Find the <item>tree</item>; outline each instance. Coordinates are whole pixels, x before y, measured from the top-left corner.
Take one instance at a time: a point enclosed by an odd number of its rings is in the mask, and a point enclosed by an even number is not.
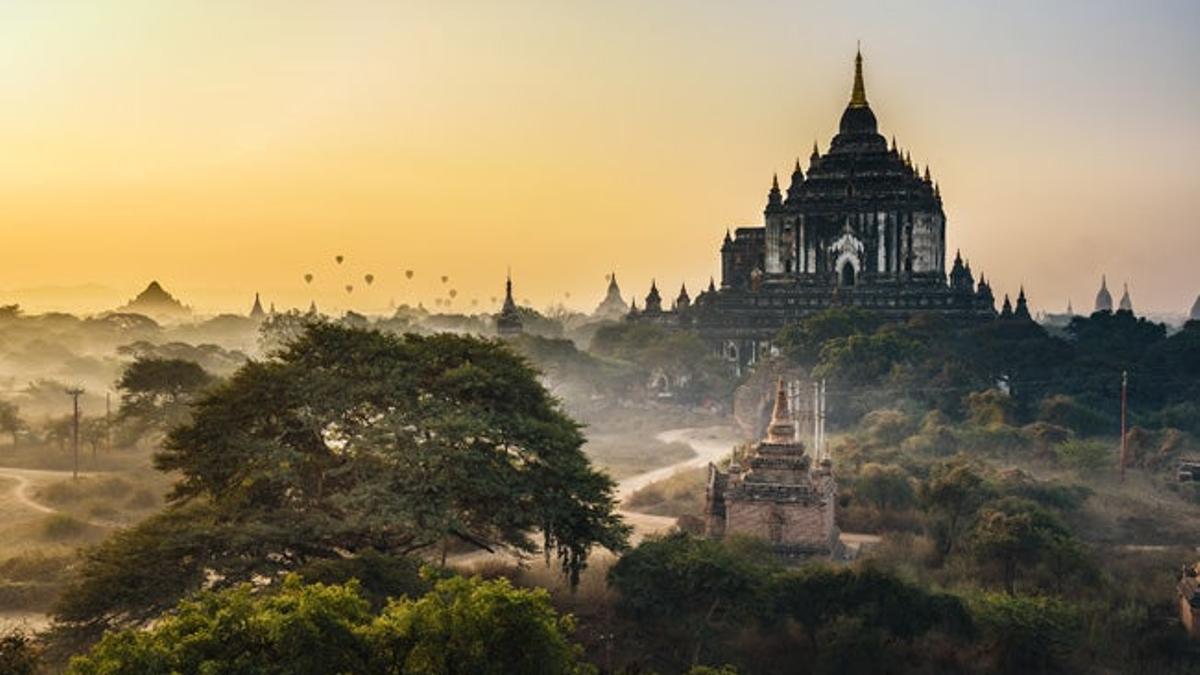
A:
[[[400,556],[434,550],[450,539],[485,548],[508,547],[527,553],[538,549],[531,535],[539,533],[542,548],[575,583],[593,546],[622,550],[628,529],[614,512],[613,481],[590,466],[579,428],[547,393],[525,361],[498,342],[453,335],[399,336],[318,323],[267,361],[249,363],[197,400],[190,421],[172,431],[154,461],[159,470],[178,473],[167,512],[121,533],[88,555],[75,586],[64,597],[59,617],[81,623],[145,619],[147,611],[198,587],[206,574],[217,574],[225,585],[258,577],[271,579],[318,559],[335,559],[366,551]]]
[[[394,600],[376,616],[353,581],[343,585],[303,584],[292,574],[276,592],[262,592],[249,583],[218,592],[201,592],[146,630],[129,629],[108,634],[86,654],[72,659],[67,671],[71,675],[117,675],[166,672],[286,675],[410,673],[428,675],[525,672],[559,675],[593,672],[579,661],[581,649],[568,641],[572,621],[555,613],[544,590],[515,590],[507,581],[454,578],[440,581],[423,598]]]
[[[367,631],[372,654],[373,673],[395,674],[448,675],[459,673],[478,673],[482,675],[502,675],[508,673],[544,673],[548,675],[595,673],[594,669],[581,662],[582,648],[567,641],[574,628],[570,616],[557,616],[545,589],[517,589],[505,578],[489,581],[457,577],[439,581],[430,592],[420,598],[394,600]]]
[[[19,406],[9,401],[0,401],[0,432],[10,434],[13,447],[18,446],[19,438],[19,434],[25,427],[24,421],[21,418],[19,412]]]
[[[914,498],[914,492],[907,472],[901,467],[894,465],[883,465],[875,463],[867,463],[862,467],[859,477],[855,483],[854,493],[856,497],[872,504],[882,512],[890,508],[905,509],[912,505]]]
[[[937,465],[932,469],[929,478],[921,483],[918,489],[919,502],[933,522],[933,533],[939,545],[939,551],[943,557],[949,555],[962,534],[970,525],[979,506],[991,496],[991,491],[982,477],[969,461],[962,457]]]
[[[823,346],[830,340],[858,335],[869,335],[880,325],[876,315],[856,308],[831,308],[809,316],[798,323],[785,326],[777,336],[776,343],[786,357],[799,365],[807,367],[815,366],[819,360]]]
[[[1009,594],[989,594],[978,598],[972,605],[973,614],[983,631],[986,642],[995,659],[998,672],[1008,673],[1059,672],[1062,658],[1079,635],[1080,617],[1070,606],[1054,598],[1044,597],[1016,596]]]
[[[990,503],[980,510],[979,516],[971,537],[973,553],[982,562],[997,562],[1001,567],[1004,590],[1011,595],[1015,594],[1015,582],[1020,567],[1037,564],[1056,539],[1070,538],[1069,532],[1054,515],[1028,500],[1016,497],[1005,497]]]
[[[725,543],[677,532],[658,538],[649,538],[621,557],[608,574],[609,584],[620,593],[618,608],[622,613],[652,625],[664,635],[689,646],[689,665],[698,665],[703,648],[713,637],[758,614],[770,572],[768,552],[743,550]]]
[[[204,389],[214,382],[214,378],[195,362],[176,358],[165,359],[141,356],[126,367],[117,385],[121,393],[121,404],[118,414],[118,420],[140,431],[139,436],[149,432],[164,432],[187,421],[189,414],[189,406]]]

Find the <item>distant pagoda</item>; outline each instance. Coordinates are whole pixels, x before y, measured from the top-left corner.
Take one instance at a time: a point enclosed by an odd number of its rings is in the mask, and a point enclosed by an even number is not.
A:
[[[192,313],[191,309],[172,296],[156,281],[152,281],[142,292],[129,302],[114,311],[118,313],[125,313],[140,314],[154,318],[162,318],[177,319],[189,317]]]
[[[501,336],[509,336],[518,335],[523,332],[523,326],[519,311],[512,295],[512,284],[511,273],[506,277],[506,293],[502,309],[495,319],[497,331]]]
[[[1111,312],[1113,309],[1113,299],[1107,287],[1106,279],[1106,275],[1102,275],[1102,281],[1100,289],[1097,293],[1094,308],[1094,312]]]
[[[263,321],[266,317],[266,313],[263,309],[260,299],[259,293],[256,292],[254,302],[251,310],[249,314],[249,318],[256,321]]]
[[[597,307],[593,314],[595,317],[603,319],[621,319],[628,313],[629,307],[623,299],[615,276],[615,272],[610,274],[608,287],[605,298]]]

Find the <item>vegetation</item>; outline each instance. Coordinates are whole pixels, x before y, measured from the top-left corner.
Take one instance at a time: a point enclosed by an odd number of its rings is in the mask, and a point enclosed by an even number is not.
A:
[[[449,335],[404,337],[317,323],[267,361],[249,363],[196,401],[189,422],[173,429],[155,462],[160,470],[178,475],[168,509],[87,552],[76,582],[64,595],[56,616],[65,624],[88,630],[152,618],[216,574],[223,586],[256,578],[275,579],[312,561],[372,551],[398,556],[433,551],[455,541],[486,549],[534,550],[533,532],[571,580],[577,579],[594,545],[621,550],[627,529],[613,513],[612,481],[594,471],[581,450],[583,439],[576,424],[560,412],[523,360],[496,342]]]
[[[581,650],[567,641],[573,626],[569,617],[557,616],[545,592],[514,589],[507,581],[454,578],[439,580],[427,594],[416,598],[397,598],[375,614],[354,581],[344,585],[302,584],[298,576],[288,576],[277,591],[262,593],[246,583],[218,592],[205,592],[181,603],[176,610],[148,630],[132,629],[110,633],[86,654],[72,659],[67,672],[72,675],[111,675],[178,672],[189,673],[321,674],[334,673],[449,675],[453,673],[545,673],[549,675],[594,672],[579,660]]]

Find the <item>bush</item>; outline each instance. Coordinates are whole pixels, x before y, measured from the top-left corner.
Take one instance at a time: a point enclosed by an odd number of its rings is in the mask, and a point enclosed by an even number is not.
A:
[[[1115,466],[1117,462],[1117,454],[1109,441],[1086,439],[1073,439],[1056,447],[1057,458],[1063,465],[1081,471],[1097,471],[1107,467]]]
[[[1082,436],[1089,436],[1113,432],[1110,418],[1093,409],[1078,403],[1073,397],[1065,395],[1055,395],[1043,399],[1039,405],[1038,420],[1069,429]]]
[[[977,598],[972,604],[973,614],[977,623],[982,629],[998,671],[1009,673],[1054,672],[1061,669],[1063,659],[1078,637],[1080,618],[1077,611],[1067,604],[1053,598],[988,594]]]
[[[545,591],[515,589],[505,580],[451,578],[437,582],[429,593],[415,600],[394,600],[378,615],[372,614],[355,581],[344,585],[303,584],[298,576],[290,575],[277,592],[265,593],[246,583],[218,593],[202,592],[145,630],[132,629],[109,633],[86,654],[72,659],[67,671],[71,675],[178,672],[199,673],[325,674],[420,673],[429,675],[523,673],[569,674],[594,672],[579,660],[582,651],[566,639],[573,627],[570,618],[557,616]]]
[[[71,516],[64,514],[52,514],[41,521],[41,534],[44,539],[56,541],[78,538],[87,533],[90,528],[87,524]]]
[[[884,409],[872,411],[863,417],[862,425],[870,441],[875,444],[883,446],[898,446],[915,430],[911,418],[899,410]]]

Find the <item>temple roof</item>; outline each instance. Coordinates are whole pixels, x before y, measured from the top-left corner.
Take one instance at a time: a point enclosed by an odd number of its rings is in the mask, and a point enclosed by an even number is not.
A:
[[[1107,288],[1106,281],[1106,276],[1102,276],[1102,283],[1096,297],[1094,311],[1112,311],[1113,303],[1112,297]]]
[[[851,97],[839,123],[839,131],[832,139],[828,153],[821,156],[815,145],[806,179],[802,171],[793,171],[793,183],[788,190],[784,208],[806,212],[843,212],[858,205],[868,209],[877,206],[893,206],[914,207],[929,211],[941,211],[940,198],[926,166],[926,176],[922,177],[896,147],[889,148],[886,139],[878,133],[877,120],[866,99],[862,54],[858,53],[855,58],[855,73]]]

